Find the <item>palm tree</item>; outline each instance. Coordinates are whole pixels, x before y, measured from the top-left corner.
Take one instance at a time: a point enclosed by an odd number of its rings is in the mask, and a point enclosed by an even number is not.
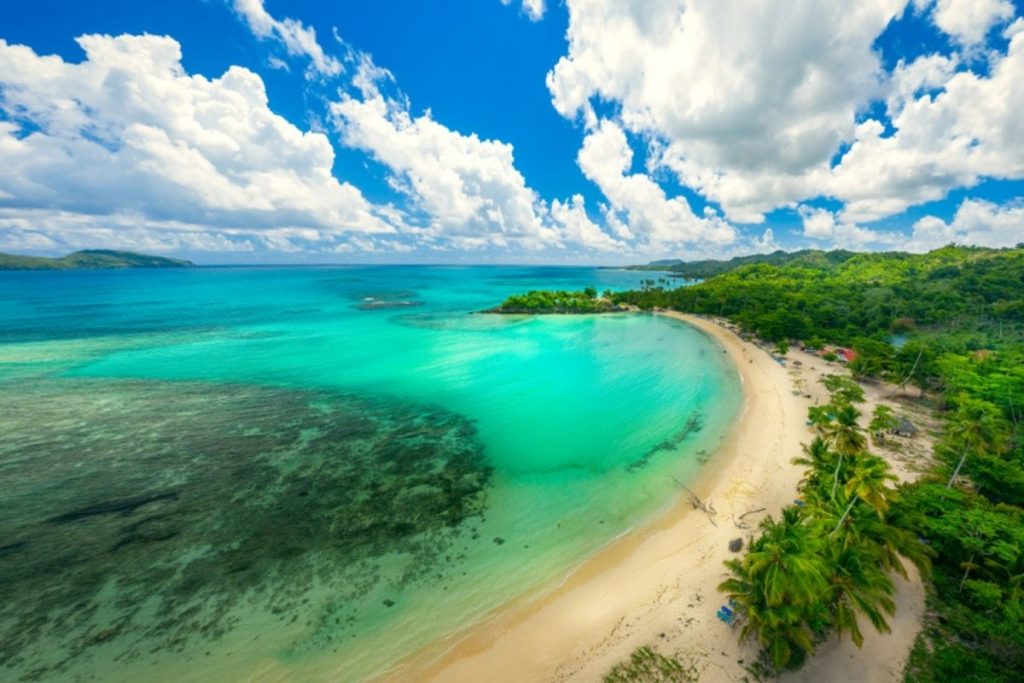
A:
[[[825,479],[834,468],[838,455],[830,450],[828,444],[821,436],[816,436],[809,446],[803,444],[803,455],[792,459],[793,464],[805,466],[807,469],[804,476],[799,485],[799,490],[806,495],[812,495],[816,498],[819,496],[824,485]]]
[[[826,590],[825,569],[822,560],[820,538],[801,517],[798,508],[786,508],[779,523],[768,517],[761,525],[762,535],[755,540],[746,556],[739,560],[726,561],[731,575],[718,589],[729,595],[747,617],[740,637],[756,636],[760,645],[769,653],[775,666],[781,669],[813,649],[813,635],[807,624],[813,614],[821,609],[820,595]]]
[[[896,508],[890,507],[890,511],[882,515],[867,515],[856,517],[853,524],[847,526],[847,533],[842,540],[844,544],[859,544],[873,547],[877,563],[885,570],[896,572],[905,579],[909,578],[901,558],[909,559],[924,576],[930,572],[930,560],[934,552],[931,548],[920,540],[914,532],[909,520]]]
[[[1009,557],[986,559],[984,564],[991,570],[1005,576],[1006,585],[1009,589],[1008,603],[1015,603],[1024,585],[1024,548],[1017,546],[1013,555]]]
[[[987,454],[1001,450],[1007,438],[1005,425],[997,406],[983,400],[964,397],[959,400],[959,407],[947,426],[946,435],[951,442],[959,445],[961,454],[959,461],[947,484],[950,489],[958,477],[968,453]]]
[[[834,500],[840,473],[845,456],[852,456],[863,451],[866,446],[866,440],[857,420],[859,416],[859,411],[847,402],[837,406],[835,413],[835,419],[824,427],[824,437],[839,456],[835,469],[831,495]]]
[[[857,613],[863,614],[879,632],[887,632],[891,630],[884,617],[895,614],[895,605],[892,598],[895,589],[892,579],[879,562],[878,558],[870,545],[860,544],[844,545],[832,544],[829,564],[833,570],[827,594],[827,601],[830,607],[833,621],[840,635],[848,630],[854,643],[859,648],[864,640],[857,621]]]
[[[897,426],[898,422],[891,408],[883,404],[880,404],[874,409],[872,419],[869,424],[869,430],[877,443],[883,441],[885,432]]]
[[[898,479],[889,470],[887,463],[881,458],[866,453],[861,455],[856,464],[851,475],[844,488],[845,495],[849,498],[849,503],[832,532],[833,536],[844,523],[853,507],[858,501],[862,501],[872,508],[880,515],[889,509],[889,501],[893,494],[893,490],[888,486],[888,482]]]

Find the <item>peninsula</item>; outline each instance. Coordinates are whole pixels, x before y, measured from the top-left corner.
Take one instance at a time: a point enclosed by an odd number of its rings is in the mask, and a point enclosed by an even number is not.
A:
[[[63,270],[157,268],[173,268],[194,267],[193,263],[186,260],[162,257],[132,252],[100,249],[77,251],[58,258],[19,255],[0,253],[0,270]]]
[[[624,312],[632,309],[629,305],[612,301],[612,292],[607,292],[600,297],[594,287],[588,287],[581,291],[556,291],[534,290],[521,295],[510,296],[498,306],[484,311],[484,313],[541,315],[548,314],[590,314]]]

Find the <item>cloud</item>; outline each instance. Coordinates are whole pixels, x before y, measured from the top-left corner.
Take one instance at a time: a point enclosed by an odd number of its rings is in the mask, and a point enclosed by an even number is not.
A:
[[[826,209],[800,204],[796,210],[802,222],[804,236],[816,240],[827,240],[830,246],[841,248],[863,248],[871,244],[890,246],[900,243],[903,239],[897,234],[880,232],[861,227],[856,224],[840,218],[833,212]]]
[[[774,232],[772,228],[766,228],[760,238],[753,238],[751,241],[754,247],[755,253],[767,253],[777,251],[782,247],[775,241]]]
[[[615,239],[604,232],[589,218],[585,210],[583,197],[577,194],[572,196],[567,202],[561,202],[556,199],[551,203],[551,216],[555,223],[560,226],[563,236],[569,241],[597,251],[610,251],[623,250],[627,247],[624,242]]]
[[[342,143],[367,152],[393,172],[393,185],[411,198],[417,208],[427,215],[429,226],[427,237],[446,237],[462,247],[507,246],[513,242],[533,249],[558,242],[557,233],[543,224],[539,198],[515,167],[511,145],[453,131],[434,120],[429,113],[414,117],[405,104],[376,93],[364,99],[349,95],[330,106]]]
[[[662,188],[645,173],[630,173],[633,160],[633,152],[621,127],[613,121],[601,120],[588,132],[578,156],[578,163],[585,176],[597,185],[610,203],[610,211],[606,212],[606,218],[612,222],[615,231],[622,236],[640,239],[649,245],[668,245],[698,242],[706,242],[722,245],[732,242],[736,236],[735,229],[717,216],[697,217],[684,197],[668,198]]]
[[[975,186],[982,178],[1018,179],[1024,176],[1024,87],[1024,30],[1012,35],[1006,55],[991,57],[988,76],[956,68],[956,61],[929,55],[899,67],[894,74],[895,94],[888,103],[889,129],[879,120],[869,119],[857,127],[851,147],[823,185],[823,191],[847,203],[843,214],[853,221],[869,221],[896,214],[913,205],[943,198],[951,188]],[[1013,26],[1024,26],[1024,19],[1019,19]]]
[[[348,93],[329,107],[342,144],[367,152],[388,169],[393,187],[408,196],[427,224],[417,238],[433,245],[470,249],[489,247],[537,249],[575,244],[587,248],[605,250],[618,244],[587,218],[582,197],[576,195],[563,203],[555,199],[550,208],[528,184],[515,165],[513,145],[451,130],[433,118],[429,111],[415,116],[405,95],[385,96],[380,89],[394,78],[363,54],[353,82],[359,93]]]
[[[1004,0],[941,0],[934,5],[917,0],[914,4],[966,49],[963,53],[923,55],[886,73],[875,45],[880,34],[906,10],[907,0],[877,0],[822,3],[812,0],[791,0],[784,11],[770,3],[752,1],[664,0],[643,3],[608,0],[569,0],[568,50],[546,78],[553,105],[564,117],[580,121],[591,134],[608,117],[622,130],[649,142],[648,171],[667,169],[684,185],[721,207],[727,219],[741,223],[760,223],[768,211],[824,196],[842,204],[838,226],[852,226],[899,214],[909,207],[944,197],[950,189],[973,186],[985,178],[1020,179],[1024,174],[1024,19],[1019,19],[1006,28],[1007,51],[983,50],[985,35],[1013,17],[1013,7]],[[583,171],[604,190],[623,187],[593,162]],[[653,208],[663,201],[648,185],[647,198]],[[850,228],[842,233],[862,241],[868,236]],[[870,105],[884,102],[884,117]]]
[[[141,225],[165,225],[195,235],[181,226],[206,226],[199,232],[244,233],[257,237],[283,229],[302,230],[309,240],[336,241],[351,233],[394,233],[401,228],[393,208],[373,206],[354,185],[339,181],[331,174],[335,154],[325,134],[303,131],[270,110],[262,80],[249,70],[233,66],[217,79],[187,74],[182,66],[180,45],[169,37],[89,35],[77,39],[86,56],[81,63],[69,63],[56,56],[40,56],[27,47],[0,42],[0,134],[0,206],[8,220],[47,213],[46,234],[57,240],[62,230],[81,230],[83,216],[95,230],[105,222],[122,229],[126,215]]]
[[[522,11],[533,21],[539,21],[543,16],[546,9],[545,0],[522,0]],[[514,0],[501,0],[502,4],[509,6]]]
[[[714,0],[622,2],[618,0],[569,0],[568,52],[546,77],[554,106],[566,118],[581,116],[586,126],[597,126],[596,103],[614,102],[624,129],[665,141],[662,164],[676,173],[682,183],[721,204],[729,219],[758,222],[768,210],[816,193],[840,144],[853,136],[858,108],[882,92],[881,65],[872,45],[883,29],[902,12],[907,0],[872,0],[822,3],[815,0],[792,0],[782,12],[776,5],[755,0],[725,3]]]
[[[1001,205],[979,199],[964,199],[950,223],[931,215],[919,219],[913,226],[913,234],[907,249],[914,251],[927,251],[950,243],[967,244],[998,248],[1011,247],[1024,242],[1024,198],[1019,198],[1014,201]]]
[[[1008,0],[937,0],[933,8],[931,16],[935,25],[961,45],[968,47],[982,43],[993,26],[1011,19],[1014,15],[1014,5]]]
[[[516,170],[512,145],[452,131],[425,114],[413,116],[404,97],[386,98],[378,88],[394,78],[364,54],[352,53],[357,67],[350,81],[359,94],[348,94],[330,109],[343,143],[366,151],[390,169],[392,185],[412,199],[407,210],[370,203],[356,187],[333,176],[334,150],[323,132],[304,132],[270,109],[262,79],[246,69],[235,66],[214,80],[184,72],[179,44],[169,37],[146,36],[81,36],[86,59],[77,64],[0,41],[0,139],[0,160],[7,172],[0,177],[0,239],[8,248],[26,248],[30,243],[50,249],[104,244],[154,250],[227,251],[258,248],[279,251],[405,251],[415,245],[438,249],[494,248],[536,250],[547,247],[606,251],[623,246],[589,219],[581,196],[547,205]]]
[[[138,214],[122,213],[112,215],[96,216],[44,209],[30,210],[0,208],[0,245],[9,250],[39,250],[64,253],[71,250],[101,246],[109,248],[155,252],[250,252],[255,250],[257,241],[267,243],[281,238],[272,231],[261,233],[257,240],[241,231],[219,231],[200,226],[172,221],[155,221]]]
[[[326,54],[317,40],[315,29],[303,25],[300,21],[289,18],[278,20],[272,17],[265,8],[263,0],[233,0],[232,7],[244,20],[254,35],[261,39],[272,39],[278,41],[285,49],[289,56],[304,56],[310,59],[311,70],[306,75],[336,76],[344,70],[342,63],[332,56]]]

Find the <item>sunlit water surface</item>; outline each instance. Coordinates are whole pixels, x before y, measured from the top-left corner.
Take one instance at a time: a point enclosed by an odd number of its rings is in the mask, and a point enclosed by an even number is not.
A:
[[[472,314],[511,294],[533,288],[633,288],[648,273],[578,268],[474,267],[328,267],[0,273],[0,680],[359,680],[561,575],[596,549],[671,503],[684,480],[712,457],[740,403],[738,379],[719,348],[691,327],[663,318],[639,315],[522,318]]]

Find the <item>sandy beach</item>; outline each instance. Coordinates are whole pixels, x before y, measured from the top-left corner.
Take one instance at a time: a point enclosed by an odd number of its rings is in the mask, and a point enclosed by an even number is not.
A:
[[[789,370],[763,349],[742,339],[723,323],[665,311],[664,315],[689,323],[714,338],[731,357],[742,379],[745,404],[732,432],[689,488],[717,513],[713,516],[695,508],[685,493],[669,512],[649,525],[630,532],[584,562],[555,585],[504,607],[483,622],[415,654],[388,673],[384,681],[596,681],[639,646],[650,645],[663,654],[675,656],[705,681],[740,681],[758,654],[754,643],[738,644],[737,633],[716,619],[715,611],[724,600],[715,588],[725,576],[723,561],[734,555],[727,548],[733,538],[750,539],[763,515],[776,514],[794,499],[801,470],[789,462],[813,436],[805,423],[808,406],[828,399],[817,377],[840,370],[807,353],[791,350]],[[858,650],[847,640],[825,642],[805,670],[783,678],[794,681],[816,681],[825,670],[830,681],[900,681],[903,665],[919,629],[924,600],[921,584],[913,573],[909,582],[897,580],[897,615],[891,622],[893,633],[880,636],[868,625],[863,649]],[[885,387],[868,388],[869,406],[888,399]],[[898,474],[910,478],[914,469],[901,459]]]

